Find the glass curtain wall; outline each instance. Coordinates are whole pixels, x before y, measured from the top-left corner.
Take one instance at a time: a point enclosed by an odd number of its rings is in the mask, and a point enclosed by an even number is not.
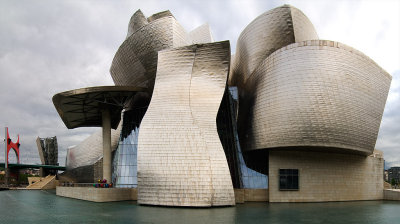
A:
[[[113,163],[113,172],[112,176],[113,182],[116,187],[125,188],[137,188],[137,146],[139,130],[139,126],[142,119],[148,107],[144,108],[137,108],[127,111],[123,112],[123,124],[117,149],[114,154]]]
[[[238,92],[237,87],[228,87],[226,90],[217,115],[217,123],[218,133],[226,155],[234,188],[264,189],[268,188],[268,176],[247,167],[240,146],[236,123],[238,100]],[[269,166],[266,162],[263,166]]]

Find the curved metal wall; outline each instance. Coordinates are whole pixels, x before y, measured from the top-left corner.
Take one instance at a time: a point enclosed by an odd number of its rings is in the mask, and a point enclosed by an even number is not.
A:
[[[138,11],[133,15],[128,28],[128,36],[119,48],[114,57],[110,70],[111,75],[115,84],[118,85],[148,88],[150,93],[151,93],[154,84],[154,80],[156,73],[158,51],[169,48],[177,47],[191,44],[188,35],[184,29],[169,12],[160,17],[156,16],[150,22],[144,21],[142,12]]]
[[[128,26],[128,30],[126,39],[142,27],[148,24],[147,18],[144,15],[140,9],[133,14],[131,18]]]
[[[68,150],[66,162],[66,167],[68,170],[83,166],[91,165],[95,163],[102,158],[103,154],[102,135],[102,129],[94,133],[79,144],[73,147],[70,147]],[[118,144],[118,141],[121,130],[121,122],[116,130],[111,129],[111,147],[114,152]]]
[[[200,26],[191,31],[188,35],[192,42],[194,44],[209,43],[214,42],[210,28],[208,24],[204,24]]]
[[[235,205],[235,199],[229,170],[225,155],[217,133],[216,118],[218,110],[224,91],[229,68],[230,54],[230,47],[228,41],[188,46],[159,52],[156,82],[151,102],[141,124],[138,145],[138,203],[143,204],[178,206],[206,206]]]
[[[141,106],[147,106],[154,84],[157,67],[157,56],[159,51],[164,49],[183,46],[193,43],[201,43],[213,40],[208,25],[203,25],[192,31],[190,35],[183,28],[169,11],[161,12],[146,18],[142,12],[138,9],[131,18],[128,27],[128,31],[126,39],[121,45],[115,55],[110,70],[111,75],[114,81],[115,85],[143,87],[148,88],[149,94],[137,94],[129,105],[134,107]],[[82,166],[92,165],[102,158],[102,147],[101,130],[92,135],[76,146],[70,148],[67,155],[66,163],[67,169],[73,169]],[[118,130],[112,130],[112,145],[113,151],[118,146],[118,137],[121,131],[121,122]]]
[[[371,154],[374,149],[381,120],[391,81],[391,76],[364,54],[348,46],[337,42],[321,40],[314,40],[289,45],[278,50],[265,59],[249,78],[247,86],[254,90],[252,96],[253,106],[249,108],[251,121],[245,130],[246,136],[240,140],[246,150],[252,150],[270,148],[300,146],[311,146],[339,148],[351,153]]]
[[[295,42],[314,39],[318,39],[318,36],[311,22],[301,11],[294,7],[288,5],[284,5],[265,12],[252,21],[242,32],[238,38],[234,63],[231,69],[231,74],[229,78],[229,85],[235,85],[242,87],[250,75],[265,58],[275,51],[285,46]]]

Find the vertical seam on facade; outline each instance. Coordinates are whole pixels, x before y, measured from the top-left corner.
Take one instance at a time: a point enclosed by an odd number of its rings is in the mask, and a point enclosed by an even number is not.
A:
[[[204,137],[204,135],[202,129],[198,124],[194,116],[193,117],[193,113],[191,105],[191,96],[192,82],[192,78],[194,70],[194,66],[196,61],[197,49],[198,49],[197,45],[195,45],[196,47],[194,54],[192,66],[192,70],[190,75],[189,92],[189,103],[190,113],[193,120],[193,124],[195,124],[199,129],[199,131],[202,137],[208,155],[209,163],[209,167],[211,176],[210,181],[210,193],[211,191],[210,206],[214,205],[213,204],[215,191],[213,185],[213,172],[211,160],[211,156],[209,150],[208,145]]]

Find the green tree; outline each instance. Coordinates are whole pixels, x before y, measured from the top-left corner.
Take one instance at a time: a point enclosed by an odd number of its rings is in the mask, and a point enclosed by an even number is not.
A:
[[[396,185],[396,181],[393,177],[391,180],[391,184],[392,186]]]

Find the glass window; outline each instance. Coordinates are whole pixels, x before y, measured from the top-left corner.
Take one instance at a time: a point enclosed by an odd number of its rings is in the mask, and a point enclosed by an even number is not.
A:
[[[138,108],[127,111],[124,112],[124,116],[123,120],[122,129],[120,136],[120,140],[113,159],[113,181],[116,187],[137,187],[137,145],[139,129],[139,124],[145,113],[147,108],[146,107],[142,108]]]
[[[279,189],[282,190],[299,190],[299,173],[298,169],[279,169]]]

